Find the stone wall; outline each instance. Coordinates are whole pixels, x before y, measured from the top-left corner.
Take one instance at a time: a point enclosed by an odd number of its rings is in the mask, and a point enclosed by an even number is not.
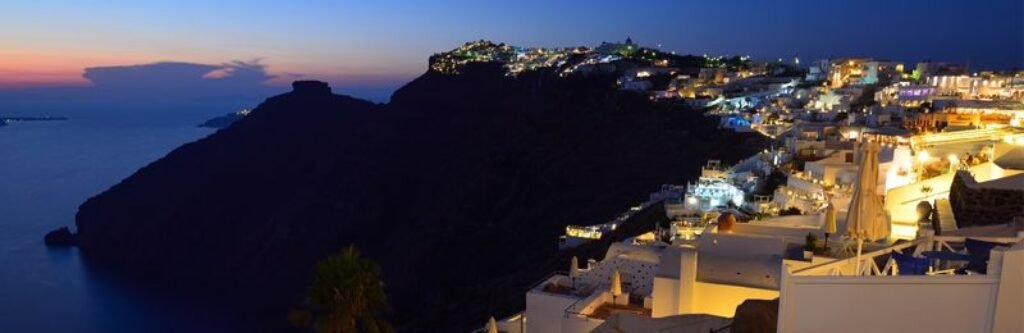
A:
[[[950,189],[949,198],[958,227],[1004,224],[1013,221],[1014,217],[1024,216],[1024,188],[1014,190],[1006,189],[986,188],[980,184],[967,171],[959,171],[954,178]]]

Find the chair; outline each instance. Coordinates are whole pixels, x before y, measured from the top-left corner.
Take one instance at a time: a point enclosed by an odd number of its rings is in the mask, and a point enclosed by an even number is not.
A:
[[[965,245],[969,258],[966,270],[971,271],[986,275],[988,263],[990,256],[990,251],[997,246],[1009,246],[1010,244],[991,242],[967,238],[965,241]]]
[[[926,258],[918,258],[908,254],[904,254],[892,251],[891,256],[895,262],[899,270],[899,275],[924,275],[928,273],[930,266],[929,260]]]
[[[936,235],[941,235],[958,229],[955,219],[955,216],[951,207],[951,204],[948,199],[937,199],[935,203],[935,207],[932,213],[932,217],[933,227],[936,232]]]

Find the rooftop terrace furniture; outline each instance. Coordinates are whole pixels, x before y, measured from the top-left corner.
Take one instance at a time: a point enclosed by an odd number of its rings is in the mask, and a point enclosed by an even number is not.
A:
[[[891,256],[896,263],[900,275],[924,275],[929,272],[930,263],[928,258],[917,258],[910,254],[904,254],[897,252],[892,252]]]
[[[924,256],[928,259],[935,261],[939,261],[938,270],[942,270],[947,268],[948,262],[955,261],[969,261],[971,256],[964,254],[955,252],[947,251],[925,251],[920,254]]]
[[[966,238],[965,245],[967,252],[970,257],[968,261],[967,270],[983,274],[987,274],[987,268],[991,250],[998,246],[1010,246],[1013,244],[1000,243],[984,241],[970,238]]]
[[[933,227],[935,230],[937,235],[942,235],[947,232],[953,231],[958,229],[957,226],[951,205],[948,199],[937,199],[935,202],[935,206],[933,214]]]

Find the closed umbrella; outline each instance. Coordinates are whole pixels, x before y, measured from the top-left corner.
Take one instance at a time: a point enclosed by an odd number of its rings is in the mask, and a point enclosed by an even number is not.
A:
[[[619,272],[617,269],[613,272],[611,281],[610,292],[613,296],[613,300],[622,294],[621,277]]]
[[[489,333],[498,333],[498,330],[495,318],[491,316],[488,322],[487,331]]]
[[[828,240],[830,235],[837,233],[837,225],[835,207],[830,201],[826,208],[825,215],[824,232],[825,236],[824,243],[824,247],[827,252],[828,249]]]
[[[578,258],[574,255],[571,260],[570,275],[571,278],[573,283],[573,288],[575,288],[575,282],[576,280],[580,275],[579,267],[578,262]]]
[[[888,217],[884,210],[882,200],[876,193],[877,179],[879,167],[878,162],[879,145],[873,142],[865,143],[862,151],[859,171],[846,220],[846,235],[857,240],[857,254],[856,271],[859,276],[861,269],[861,258],[864,241],[873,241],[886,238],[890,235],[890,225]]]

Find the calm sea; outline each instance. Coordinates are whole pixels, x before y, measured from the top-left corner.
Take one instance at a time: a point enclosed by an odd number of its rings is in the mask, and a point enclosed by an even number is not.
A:
[[[128,109],[54,102],[24,104],[0,103],[0,116],[68,116],[68,121],[19,122],[0,128],[0,332],[176,332],[233,331],[234,323],[214,306],[201,301],[178,298],[136,287],[133,282],[91,270],[81,262],[76,249],[49,249],[42,244],[43,235],[54,228],[74,225],[74,215],[80,203],[125,178],[139,168],[163,156],[179,145],[207,136],[214,131],[194,126],[209,118],[236,110],[230,103],[174,108]]]

